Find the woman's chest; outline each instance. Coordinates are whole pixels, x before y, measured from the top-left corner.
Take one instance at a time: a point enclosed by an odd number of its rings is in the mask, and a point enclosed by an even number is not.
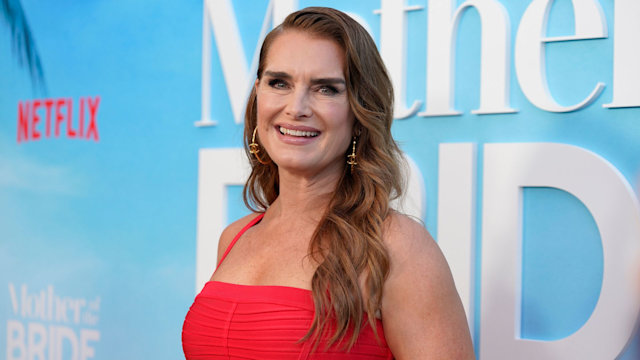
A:
[[[293,234],[286,234],[289,235],[276,237],[270,236],[243,236],[242,241],[236,244],[216,271],[213,280],[244,284],[276,284],[308,289],[311,287],[311,279],[318,265],[308,253],[309,240]]]
[[[321,347],[315,351],[311,351],[313,344],[309,341],[301,341],[309,329],[314,313],[313,302],[309,290],[280,286],[246,286],[213,281],[207,283],[192,305],[185,318],[182,336],[184,353],[187,359],[344,359],[362,358],[373,359],[392,359],[391,354],[384,340],[384,334],[381,322],[377,323],[380,340],[376,339],[371,328],[365,325],[353,348],[347,352],[339,346],[333,346],[327,349]]]

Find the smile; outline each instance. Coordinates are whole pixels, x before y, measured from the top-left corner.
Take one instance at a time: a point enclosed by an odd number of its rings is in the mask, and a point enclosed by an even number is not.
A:
[[[305,131],[288,129],[281,126],[279,128],[280,133],[284,135],[288,135],[298,137],[315,137],[319,135],[319,132],[311,131]]]

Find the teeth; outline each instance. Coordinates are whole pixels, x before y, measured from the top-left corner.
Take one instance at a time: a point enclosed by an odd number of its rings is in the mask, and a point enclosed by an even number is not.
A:
[[[278,128],[282,134],[287,135],[301,137],[313,137],[318,136],[318,132],[308,131],[304,131],[288,129],[283,127]]]

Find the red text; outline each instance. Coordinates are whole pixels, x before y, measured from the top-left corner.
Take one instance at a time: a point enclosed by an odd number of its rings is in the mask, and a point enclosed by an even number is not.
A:
[[[66,138],[81,139],[92,139],[97,142],[99,138],[97,122],[97,113],[100,101],[100,96],[94,97],[81,97],[78,102],[77,117],[73,117],[73,98],[39,99],[20,101],[18,105],[17,138],[17,142],[38,140],[44,137],[49,138],[53,136],[60,137],[61,131]]]

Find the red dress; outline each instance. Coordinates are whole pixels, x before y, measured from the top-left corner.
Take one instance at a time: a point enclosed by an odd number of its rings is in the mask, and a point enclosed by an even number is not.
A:
[[[202,359],[272,359],[276,360],[297,359],[394,359],[386,343],[381,321],[377,320],[378,341],[370,326],[365,324],[354,346],[347,352],[336,345],[326,349],[322,343],[312,352],[312,341],[300,342],[310,327],[314,314],[314,304],[310,290],[284,286],[257,286],[239,285],[209,280],[197,296],[184,321],[182,333],[182,341],[185,358],[189,360]],[[246,230],[261,220],[264,215],[260,214],[239,232],[228,247],[220,262],[222,262],[235,243]]]

